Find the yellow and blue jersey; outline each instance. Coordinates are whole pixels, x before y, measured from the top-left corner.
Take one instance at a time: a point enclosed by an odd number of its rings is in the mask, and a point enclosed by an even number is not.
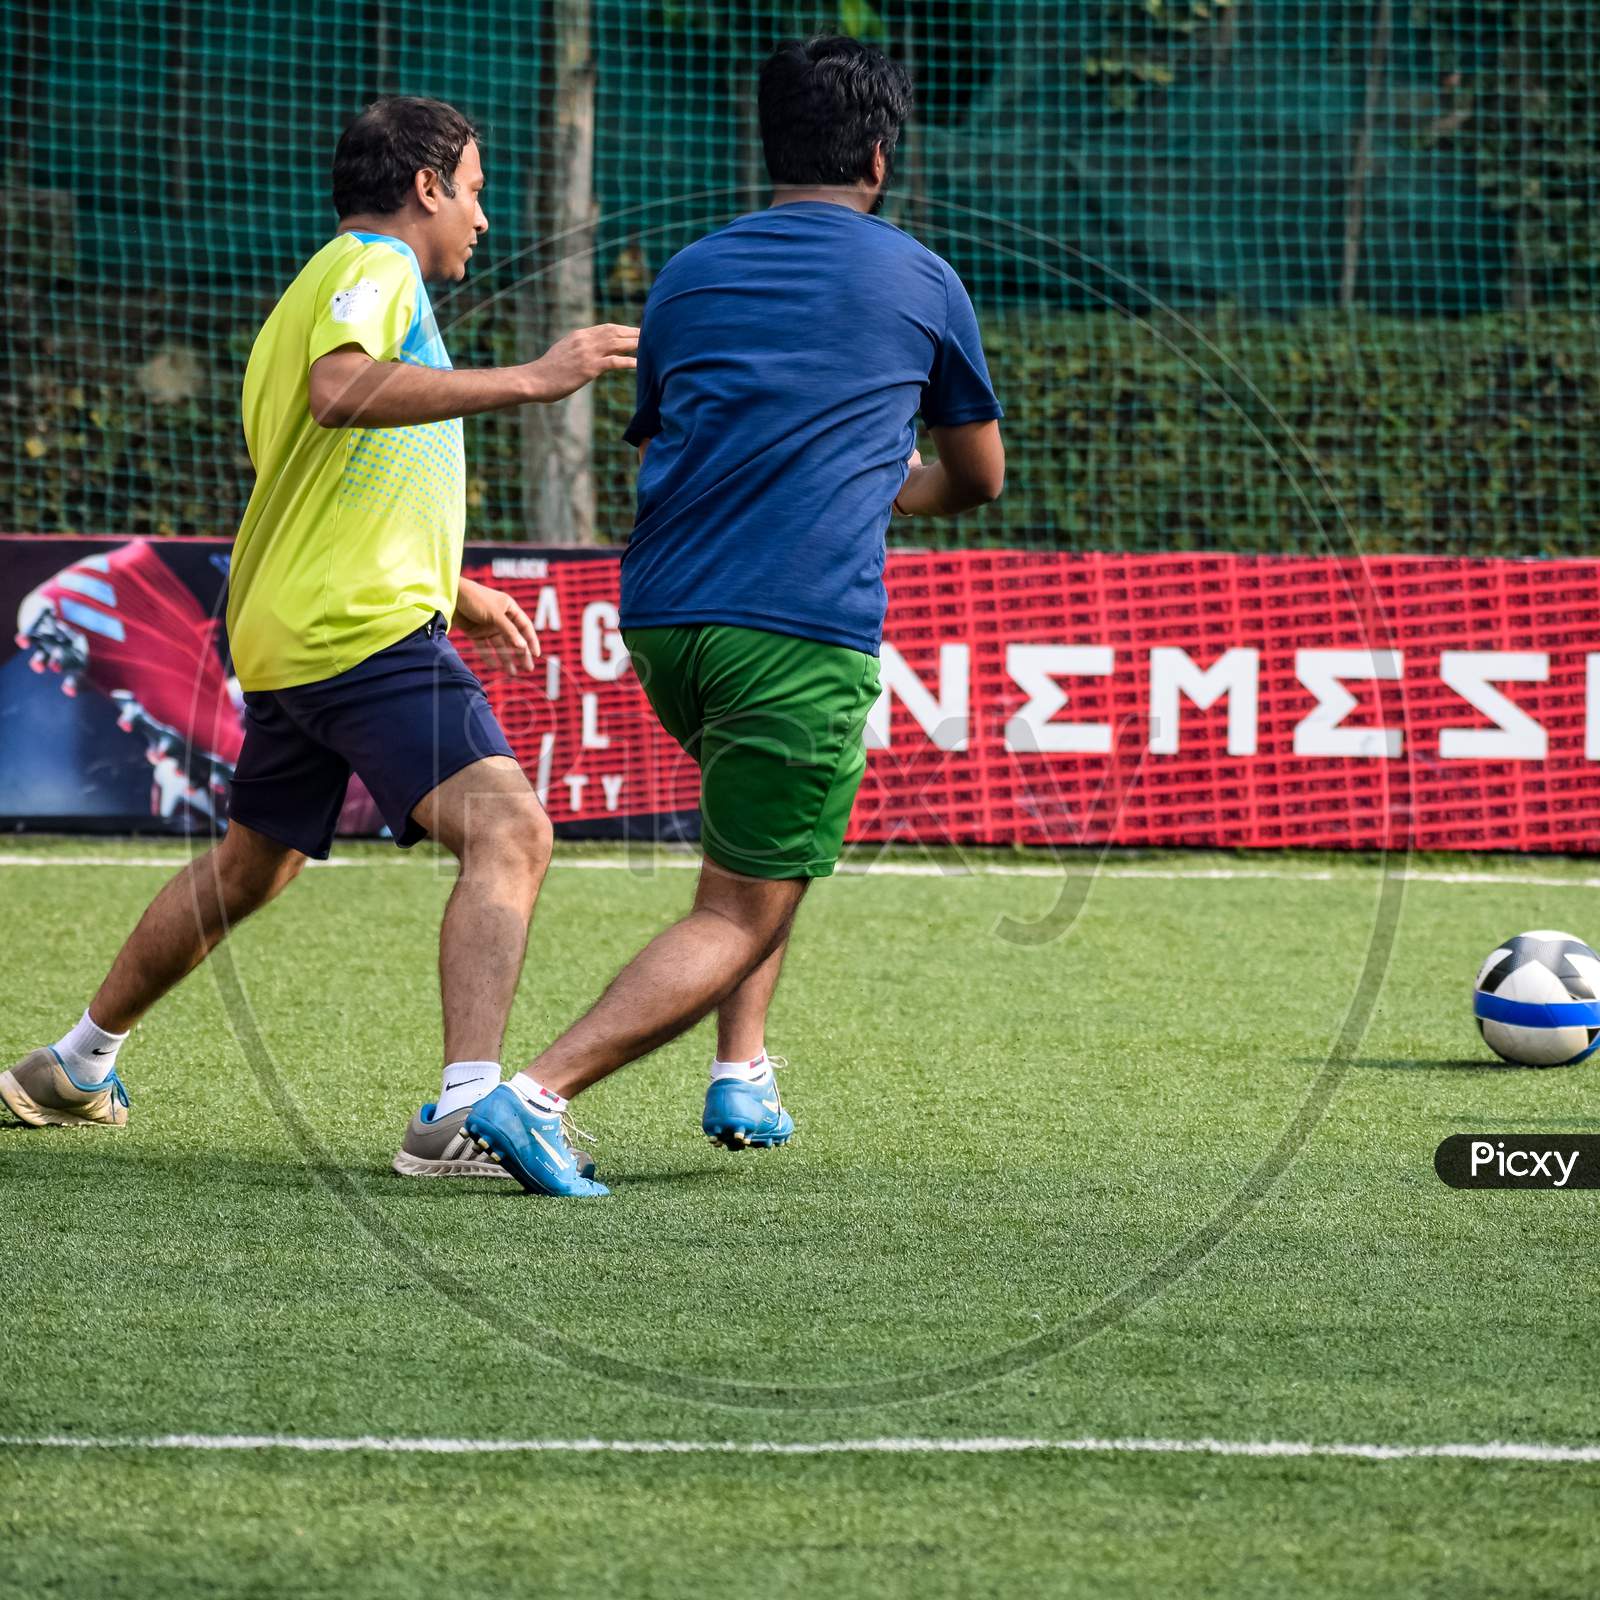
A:
[[[322,355],[356,346],[378,361],[403,361],[438,369],[451,367],[414,254],[404,242],[384,235],[348,231],[335,237],[306,264],[267,319],[252,348],[243,388],[243,423],[256,483],[237,536],[230,575],[227,622],[235,669],[244,690],[270,690],[317,682],[345,671],[414,631],[437,613],[451,617],[458,585],[465,525],[465,473],[460,419],[393,428],[324,428],[310,415],[309,370]]]

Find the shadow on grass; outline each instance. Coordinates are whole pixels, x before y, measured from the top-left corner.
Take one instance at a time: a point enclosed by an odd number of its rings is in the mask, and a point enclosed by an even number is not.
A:
[[[600,1175],[603,1180],[614,1183],[618,1187],[631,1187],[641,1185],[677,1186],[712,1179],[724,1182],[728,1181],[729,1173],[725,1168],[713,1167],[701,1167],[676,1170],[630,1173],[619,1172],[614,1178],[608,1178],[603,1171]]]
[[[1357,1058],[1348,1063],[1351,1068],[1357,1070],[1402,1071],[1438,1071],[1455,1075],[1470,1074],[1498,1075],[1510,1073],[1515,1074],[1530,1070],[1507,1063],[1486,1060],[1479,1058],[1455,1060],[1441,1059],[1373,1058]],[[1316,1065],[1322,1064],[1310,1058],[1301,1058],[1301,1064]]]
[[[203,1167],[207,1189],[228,1188],[299,1192],[320,1187],[321,1180],[287,1149],[281,1161],[214,1148],[203,1151],[153,1147],[129,1141],[124,1133],[89,1129],[39,1129],[9,1123],[0,1126],[0,1150],[7,1186],[60,1185],[65,1175],[82,1184],[116,1186],[125,1202],[136,1202],[140,1196],[195,1195],[197,1171]],[[457,1203],[466,1196],[528,1199],[514,1181],[472,1177],[422,1180],[396,1175],[384,1161],[354,1160],[340,1167],[376,1199],[392,1198],[425,1203]],[[609,1180],[622,1189],[647,1186],[680,1187],[714,1179],[726,1182],[731,1174],[722,1167],[704,1166],[618,1173]]]
[[[309,1189],[317,1186],[316,1175],[287,1153],[282,1161],[240,1155],[216,1148],[202,1150],[158,1150],[125,1142],[125,1135],[78,1129],[37,1129],[0,1126],[0,1148],[8,1188],[43,1182],[59,1188],[65,1176],[87,1183],[111,1181],[133,1193],[143,1189],[164,1189],[189,1197],[220,1184],[244,1188]],[[201,1172],[207,1182],[196,1184]]]
[[[394,1176],[385,1164],[381,1166],[352,1165],[346,1169],[353,1177],[371,1179],[365,1186],[369,1194],[380,1201],[392,1197],[414,1203],[435,1204],[458,1202],[463,1195],[522,1201],[539,1199],[524,1192],[516,1183],[503,1178],[477,1177],[419,1180]],[[679,1188],[713,1178],[726,1182],[728,1174],[710,1168],[670,1171],[634,1172],[602,1170],[596,1175],[618,1196],[641,1186]]]

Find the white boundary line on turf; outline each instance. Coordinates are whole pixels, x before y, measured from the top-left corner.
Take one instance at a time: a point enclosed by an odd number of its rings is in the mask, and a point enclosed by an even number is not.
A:
[[[1392,1444],[1137,1438],[886,1438],[813,1442],[560,1439],[504,1440],[458,1438],[168,1434],[124,1437],[0,1436],[0,1448],[142,1451],[365,1453],[412,1455],[565,1454],[792,1456],[867,1455],[1144,1454],[1261,1458],[1348,1458],[1380,1462],[1435,1459],[1554,1464],[1600,1464],[1600,1447],[1497,1442],[1408,1445]]]
[[[1216,881],[1355,882],[1379,869],[1363,863],[1340,869],[1216,868],[1150,868],[1126,866],[1085,867],[982,863],[968,866],[882,861],[863,866],[840,865],[840,875],[927,878],[989,877],[1043,879],[1082,878],[1165,881]],[[1403,869],[1392,873],[1400,881],[1441,885],[1476,885],[1600,889],[1600,876],[1564,877],[1527,873],[1456,870]],[[115,856],[0,853],[0,867],[107,867],[176,869],[191,858],[176,856]],[[642,869],[699,870],[698,856],[656,856],[643,861],[596,858],[557,858],[552,865],[569,870],[638,871]],[[397,855],[395,859],[351,858],[309,862],[312,868],[347,868],[402,869],[415,866]]]

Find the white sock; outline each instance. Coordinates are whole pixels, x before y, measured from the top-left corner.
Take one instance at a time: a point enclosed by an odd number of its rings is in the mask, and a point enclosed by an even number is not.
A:
[[[484,1061],[456,1061],[448,1064],[444,1069],[441,1088],[434,1114],[435,1120],[474,1104],[499,1084],[502,1069],[498,1062]]]
[[[72,1078],[81,1085],[90,1086],[104,1081],[114,1069],[117,1053],[129,1034],[114,1034],[101,1029],[86,1010],[80,1020],[54,1048]]]
[[[714,1082],[723,1079],[735,1079],[747,1083],[757,1083],[765,1080],[771,1070],[764,1050],[750,1061],[726,1061],[714,1058],[711,1068],[711,1077]]]
[[[509,1080],[511,1087],[530,1108],[544,1115],[564,1111],[568,1104],[566,1099],[543,1087],[526,1072],[520,1072]]]

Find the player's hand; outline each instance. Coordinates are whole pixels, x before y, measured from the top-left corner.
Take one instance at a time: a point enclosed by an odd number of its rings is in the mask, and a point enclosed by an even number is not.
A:
[[[533,670],[535,658],[540,654],[540,644],[532,622],[520,606],[508,595],[463,577],[459,582],[454,622],[463,634],[477,645],[492,666],[513,676]]]
[[[635,369],[639,330],[635,326],[603,324],[574,331],[561,339],[543,356],[528,366],[535,383],[535,398],[547,402],[564,398],[595,379],[603,372]]]

